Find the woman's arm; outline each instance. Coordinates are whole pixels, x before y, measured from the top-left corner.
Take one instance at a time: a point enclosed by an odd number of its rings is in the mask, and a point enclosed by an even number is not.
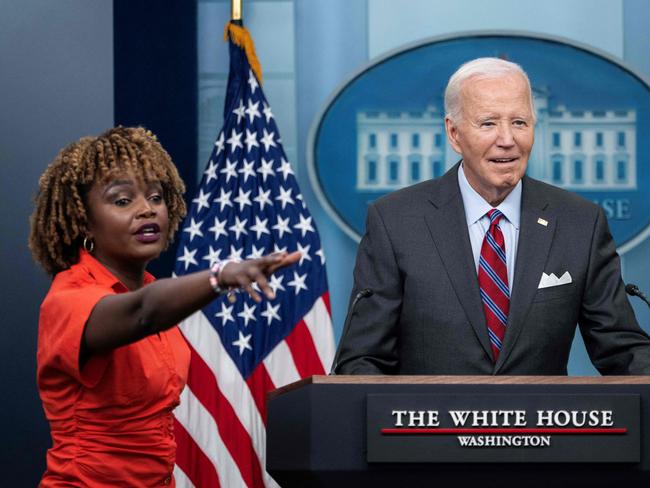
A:
[[[161,279],[132,292],[106,296],[95,305],[87,321],[82,339],[80,359],[82,365],[91,354],[104,352],[136,341],[146,336],[168,329],[217,298],[210,282],[211,271],[206,270],[175,278]],[[299,260],[300,252],[289,253],[281,253],[268,255],[261,258],[237,263],[230,262],[220,271],[218,279],[220,288],[239,287],[247,291],[255,301],[260,301],[262,297],[252,288],[253,282],[257,284],[264,295],[270,299],[274,298],[274,293],[266,278],[278,269],[292,264]]]

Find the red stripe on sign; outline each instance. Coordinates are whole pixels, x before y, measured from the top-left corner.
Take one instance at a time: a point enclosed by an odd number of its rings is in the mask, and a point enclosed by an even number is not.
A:
[[[188,344],[191,350],[191,359],[188,377],[188,385],[196,397],[214,418],[224,444],[238,467],[244,480],[249,487],[264,487],[260,462],[254,449],[250,435],[240,421],[236,413],[227,399],[221,392],[219,388],[213,372],[193,348]],[[244,383],[242,378],[242,388]]]
[[[176,463],[192,482],[197,487],[220,487],[218,476],[215,467],[194,441],[193,439],[181,424],[174,417],[174,433],[177,445]]]
[[[266,369],[264,363],[260,363],[251,374],[246,381],[255,402],[257,408],[265,425],[266,425],[266,393],[275,389],[275,386]]]
[[[294,328],[292,332],[287,336],[285,340],[291,352],[299,374],[302,379],[312,375],[320,375],[325,374],[325,372],[310,332],[302,319]]]
[[[405,434],[410,435],[425,434],[429,435],[434,434],[444,435],[463,434],[560,434],[583,435],[606,434],[623,434],[627,433],[627,428],[438,428],[440,429],[433,428],[429,429],[425,428],[381,428],[381,434],[394,435]]]

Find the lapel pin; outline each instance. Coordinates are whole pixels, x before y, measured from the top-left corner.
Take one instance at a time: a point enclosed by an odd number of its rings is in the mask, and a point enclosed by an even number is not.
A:
[[[548,225],[548,221],[542,218],[538,218],[537,223],[546,227]]]

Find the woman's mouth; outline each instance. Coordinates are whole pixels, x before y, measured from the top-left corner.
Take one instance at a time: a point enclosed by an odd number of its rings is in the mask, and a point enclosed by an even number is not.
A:
[[[161,237],[160,229],[159,225],[154,223],[151,223],[140,226],[135,233],[135,237],[139,242],[148,243],[154,242],[158,241]]]

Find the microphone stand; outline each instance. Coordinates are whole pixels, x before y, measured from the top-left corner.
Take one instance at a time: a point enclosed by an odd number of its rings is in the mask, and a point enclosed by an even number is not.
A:
[[[632,296],[636,296],[642,300],[650,307],[650,302],[643,292],[641,291],[637,285],[630,283],[629,283],[625,286],[625,290],[627,294]]]
[[[332,375],[336,375],[336,370],[339,365],[339,360],[341,352],[341,347],[344,341],[348,334],[352,319],[355,312],[356,307],[358,303],[361,299],[371,297],[374,293],[370,288],[365,288],[358,292],[354,299],[350,308],[350,312],[347,317],[344,326],[337,350],[334,358],[332,367],[330,373]]]

